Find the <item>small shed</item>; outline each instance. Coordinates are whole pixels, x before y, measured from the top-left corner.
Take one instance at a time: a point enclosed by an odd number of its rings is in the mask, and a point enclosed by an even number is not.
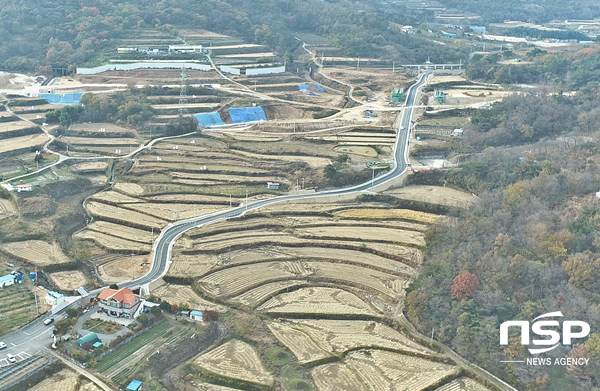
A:
[[[100,341],[96,333],[92,332],[83,337],[78,339],[77,342],[78,346],[81,347],[84,343],[88,342],[92,344],[96,344],[95,343]]]
[[[15,282],[15,276],[11,274],[10,274],[0,277],[0,288],[3,288],[7,286],[13,285]]]
[[[276,182],[267,182],[267,188],[270,190],[279,190],[280,184]]]
[[[193,320],[202,322],[203,320],[203,312],[195,310],[191,311],[190,312],[190,319]]]
[[[126,391],[138,391],[141,389],[142,383],[142,382],[138,380],[134,380],[127,386]]]

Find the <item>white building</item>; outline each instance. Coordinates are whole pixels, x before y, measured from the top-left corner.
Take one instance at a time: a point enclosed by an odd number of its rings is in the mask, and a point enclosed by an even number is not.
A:
[[[189,315],[191,320],[203,322],[203,314],[201,311],[193,310],[191,312],[190,310],[190,315]]]
[[[63,294],[57,292],[51,291],[50,291],[45,295],[45,300],[48,305],[55,306],[61,305],[64,302],[65,298]]]
[[[21,185],[17,185],[17,190],[19,193],[23,191],[28,191],[28,192],[32,191],[32,184],[23,184]]]
[[[12,285],[14,285],[15,281],[15,277],[13,274],[10,274],[0,277],[0,288],[3,288]]]
[[[201,45],[170,45],[168,49],[168,52],[172,54],[173,53],[202,53],[203,51],[203,46]]]

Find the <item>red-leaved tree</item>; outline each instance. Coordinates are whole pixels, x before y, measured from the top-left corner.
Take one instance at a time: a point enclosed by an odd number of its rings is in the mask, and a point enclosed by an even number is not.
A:
[[[454,280],[451,289],[451,295],[459,300],[466,300],[474,296],[475,292],[480,284],[478,277],[474,274],[468,272],[464,272],[456,276]]]

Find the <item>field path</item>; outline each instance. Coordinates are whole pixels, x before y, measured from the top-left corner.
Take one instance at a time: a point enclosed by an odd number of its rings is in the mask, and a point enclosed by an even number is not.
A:
[[[67,360],[53,351],[49,350],[50,354],[51,354],[72,369],[81,374],[93,382],[102,389],[106,391],[114,391],[114,389],[105,384],[105,383],[95,376],[91,374],[84,369],[72,363],[71,361]]]

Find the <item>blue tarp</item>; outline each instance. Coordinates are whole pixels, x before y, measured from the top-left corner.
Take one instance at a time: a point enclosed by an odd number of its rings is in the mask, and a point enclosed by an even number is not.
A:
[[[229,114],[234,124],[235,123],[255,122],[260,121],[267,121],[266,116],[261,106],[256,107],[236,108],[229,108]]]
[[[314,85],[316,90],[320,92],[325,92],[325,91],[322,87],[315,83]]]
[[[72,105],[79,104],[84,93],[68,93],[63,95],[61,94],[39,94],[39,97],[46,100],[49,104],[66,105]]]
[[[309,85],[307,84],[301,84],[303,85],[299,85],[298,87],[300,91],[307,92],[309,87]]]
[[[308,95],[311,96],[320,96],[320,95],[313,92],[309,92]]]
[[[127,387],[126,390],[129,391],[137,391],[141,388],[142,382],[137,380],[133,380]]]
[[[218,112],[212,112],[210,113],[204,113],[194,114],[193,117],[194,117],[198,120],[199,124],[200,125],[207,126],[224,125],[224,123],[221,118]]]

